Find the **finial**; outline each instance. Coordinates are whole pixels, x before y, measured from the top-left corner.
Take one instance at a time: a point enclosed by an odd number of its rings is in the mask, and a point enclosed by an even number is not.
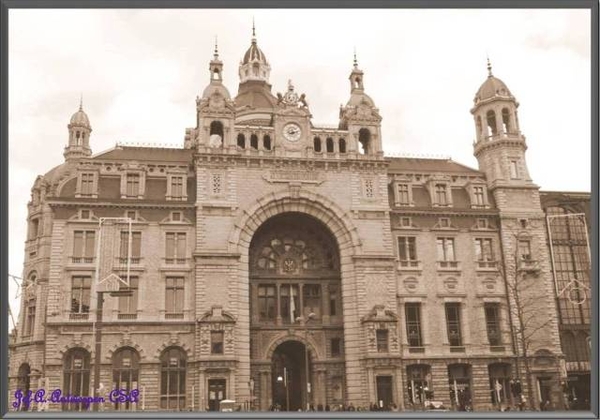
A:
[[[255,21],[253,16],[252,23],[252,36],[254,40],[256,36],[255,31]]]
[[[217,60],[218,58],[218,39],[216,34],[215,37],[215,42],[214,59]]]
[[[354,60],[353,64],[354,68],[358,68],[357,58],[356,51],[356,47],[354,47]]]
[[[487,63],[488,77],[492,77],[493,76],[492,73],[492,67],[490,62],[489,55],[487,58]]]
[[[83,111],[82,104],[82,93],[80,93],[80,98],[79,111]]]

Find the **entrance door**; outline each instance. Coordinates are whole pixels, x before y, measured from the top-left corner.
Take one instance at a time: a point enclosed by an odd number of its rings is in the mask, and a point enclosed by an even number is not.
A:
[[[392,380],[392,376],[376,376],[377,392],[377,403],[379,408],[385,409],[391,406],[393,402]]]
[[[277,347],[273,355],[272,362],[272,395],[273,405],[278,409],[282,411],[296,411],[301,408],[305,409],[307,396],[306,391],[306,380],[305,347],[302,343],[294,341],[289,341],[283,343]]]
[[[220,401],[226,398],[226,379],[212,379],[208,381],[208,399],[209,403],[208,407],[209,411],[219,411],[220,407]]]

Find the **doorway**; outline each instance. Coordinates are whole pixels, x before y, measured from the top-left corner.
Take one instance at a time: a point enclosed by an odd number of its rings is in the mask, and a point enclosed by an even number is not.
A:
[[[296,411],[299,409],[305,409],[307,398],[305,353],[306,349],[305,345],[296,341],[287,341],[278,346],[275,350],[272,359],[272,399],[274,408],[284,411]],[[308,374],[310,378],[310,361]]]
[[[386,409],[390,407],[393,402],[392,376],[376,376],[377,396],[377,404],[380,409]]]
[[[220,411],[220,402],[226,398],[226,379],[209,379],[208,382],[208,411]]]

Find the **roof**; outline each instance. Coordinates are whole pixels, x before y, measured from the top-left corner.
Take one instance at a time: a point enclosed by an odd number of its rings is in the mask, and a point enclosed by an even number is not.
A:
[[[405,158],[387,157],[390,172],[397,171],[426,172],[463,173],[478,174],[476,175],[485,176],[482,172],[459,163],[452,161],[452,159],[437,159],[415,158]]]
[[[490,74],[483,84],[480,87],[475,96],[475,102],[482,101],[493,98],[498,96],[505,97],[512,97],[511,93],[505,83],[501,80],[495,77]]]
[[[131,146],[116,146],[116,147],[103,152],[101,152],[93,156],[92,159],[123,160],[148,161],[162,161],[183,162],[187,162],[192,160],[193,151],[191,149],[173,148],[145,147]]]
[[[246,64],[252,61],[256,61],[261,62],[267,64],[267,60],[266,57],[260,48],[257,46],[256,39],[253,38],[251,45],[243,57],[242,64]]]
[[[249,106],[254,109],[261,108],[273,109],[277,104],[277,98],[270,92],[270,86],[264,81],[249,80],[243,83],[240,83],[238,93],[235,99],[236,107]]]

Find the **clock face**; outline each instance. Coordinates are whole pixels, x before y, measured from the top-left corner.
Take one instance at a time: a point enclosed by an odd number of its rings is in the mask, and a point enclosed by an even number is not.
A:
[[[287,123],[283,128],[283,134],[286,139],[294,142],[300,139],[301,135],[301,127],[294,123]]]

